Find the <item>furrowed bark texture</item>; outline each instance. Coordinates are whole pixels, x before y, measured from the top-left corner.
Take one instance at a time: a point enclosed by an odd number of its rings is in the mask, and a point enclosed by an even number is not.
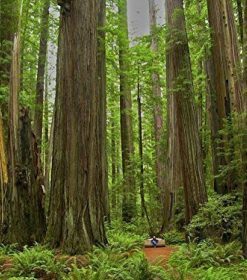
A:
[[[176,103],[174,95],[168,93],[167,98],[167,108],[168,130],[168,137],[167,168],[167,173],[166,183],[169,190],[169,211],[167,216],[168,218],[168,222],[172,222],[173,217],[175,208],[176,192],[179,187],[183,186],[182,173],[182,169],[179,150],[178,126],[176,111]],[[167,73],[167,86],[170,80],[169,73]]]
[[[223,0],[218,1],[208,0],[208,8],[209,24],[211,28],[212,50],[212,57],[209,61],[209,65],[208,70],[212,73],[208,73],[209,82],[211,85],[211,90],[210,94],[212,110],[211,112],[210,121],[212,140],[212,151],[214,171],[215,176],[219,174],[220,168],[225,167],[226,169],[233,156],[234,155],[227,155],[223,142],[228,141],[231,137],[230,132],[226,135],[220,135],[220,130],[222,130],[226,121],[231,125],[231,116],[232,112],[241,113],[247,104],[242,91],[243,90],[240,67],[240,62],[238,44],[237,34],[234,17],[233,9],[231,1]],[[219,193],[226,193],[231,191],[235,187],[236,181],[234,172],[230,172],[223,178],[215,178],[214,183],[215,190]]]
[[[112,187],[111,192],[111,212],[115,214],[116,209],[117,205],[117,195],[116,186],[117,168],[117,145],[115,137],[115,123],[114,118],[115,117],[111,116],[111,176],[112,174],[111,183]],[[111,115],[113,115],[113,112],[111,112]]]
[[[42,191],[43,180],[41,172],[39,155],[35,138],[31,130],[31,122],[27,111],[23,108],[19,114],[19,102],[18,102],[20,82],[20,43],[19,32],[14,36],[12,60],[10,75],[9,119],[8,159],[9,164],[8,168],[9,178],[9,182],[4,200],[2,231],[1,241],[4,243],[17,243],[20,245],[31,244],[36,241],[40,242],[44,236],[46,227],[43,204],[43,189]]]
[[[4,209],[3,210],[4,202],[4,197],[6,192],[6,188],[8,181],[7,163],[5,147],[4,138],[3,124],[2,119],[2,115],[0,110],[0,183],[1,199],[0,203],[1,207],[0,211],[1,219],[1,224],[3,223],[3,219]]]
[[[129,46],[128,37],[127,14],[127,4],[126,0],[119,0],[119,27],[121,31],[121,34],[119,34],[119,56],[120,78],[120,99],[121,121],[121,134],[122,156],[122,161],[124,178],[123,189],[122,218],[126,222],[130,222],[134,216],[136,211],[136,193],[135,178],[133,162],[134,150],[133,138],[132,115],[131,117],[132,109],[132,103],[130,85],[129,79],[128,52]]]
[[[55,105],[54,138],[52,172],[47,241],[53,247],[59,247],[71,254],[80,254],[92,249],[93,244],[106,244],[106,239],[104,225],[104,208],[102,204],[102,197],[103,193],[102,184],[98,179],[102,177],[101,164],[102,156],[98,156],[102,149],[99,149],[100,114],[99,113],[102,100],[98,90],[97,45],[98,7],[100,1],[92,0],[75,0],[69,2],[69,6],[64,6],[60,3],[62,9],[58,56],[58,69],[57,92]]]
[[[185,199],[185,214],[186,222],[188,223],[196,212],[197,212],[201,204],[205,203],[207,199],[205,188],[204,176],[203,172],[202,157],[198,125],[193,97],[193,89],[191,69],[188,41],[185,26],[185,20],[182,0],[166,0],[166,13],[167,24],[169,31],[168,40],[167,61],[167,65],[168,85],[167,83],[168,94],[173,95],[174,101],[175,115],[177,119],[179,144],[179,150],[182,169],[182,173]],[[179,39],[180,44],[176,44]],[[181,81],[187,81],[185,83]]]
[[[146,213],[146,217],[148,217],[147,210],[146,212],[145,200],[144,181],[144,174],[143,155],[143,131],[142,112],[142,105],[141,96],[140,77],[140,72],[138,68],[138,77],[137,94],[138,114],[138,128],[139,144],[139,148],[140,166],[139,165],[140,173],[140,186],[139,184],[141,203],[141,214],[143,218]]]

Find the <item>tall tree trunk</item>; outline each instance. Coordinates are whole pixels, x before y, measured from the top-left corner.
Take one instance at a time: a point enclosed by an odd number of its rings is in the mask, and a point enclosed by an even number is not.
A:
[[[40,242],[44,236],[45,230],[45,220],[43,204],[43,192],[42,187],[43,183],[40,165],[40,160],[35,138],[31,130],[31,122],[28,116],[28,111],[23,108],[19,114],[19,100],[18,102],[20,83],[20,39],[18,30],[14,38],[12,60],[10,76],[9,118],[8,160],[9,162],[9,183],[4,203],[4,212],[2,228],[2,243],[17,243],[20,245],[30,244],[36,241]]]
[[[182,169],[179,150],[178,126],[177,119],[175,101],[175,95],[167,93],[167,108],[168,130],[168,139],[167,143],[168,147],[167,151],[167,183],[166,183],[169,188],[170,203],[169,209],[166,216],[166,220],[169,224],[172,222],[174,215],[175,203],[176,193],[179,187],[183,186],[182,173]],[[167,86],[170,80],[169,73],[167,73]]]
[[[51,186],[47,240],[52,247],[59,247],[71,254],[83,253],[92,249],[93,244],[106,244],[106,239],[104,225],[104,206],[101,198],[105,196],[102,182],[98,182],[102,172],[102,158],[99,154],[99,132],[101,128],[99,109],[103,101],[99,93],[99,88],[97,60],[97,33],[99,0],[75,0],[73,1],[59,1],[61,8],[60,36],[59,40],[57,92],[55,104],[54,137],[54,141]]]
[[[247,95],[247,0],[244,0],[244,37],[243,54],[243,76],[244,86],[243,95],[245,99],[245,103],[244,110],[245,112],[247,109],[247,101],[246,103]]]
[[[139,147],[140,167],[140,187],[141,207],[141,213],[142,217],[144,217],[146,208],[145,203],[144,181],[144,174],[143,155],[143,133],[142,114],[142,107],[140,83],[140,70],[138,67],[138,77],[137,94],[138,114],[138,125],[139,143]]]
[[[114,214],[117,206],[117,192],[116,188],[117,170],[117,145],[115,137],[115,124],[114,119],[113,112],[111,112],[111,154],[111,177],[112,175],[111,182],[112,187],[111,192],[111,209]]]
[[[168,85],[167,83],[168,94],[174,95],[175,109],[175,115],[177,119],[179,144],[179,149],[182,171],[185,200],[185,216],[187,224],[190,221],[194,214],[196,214],[201,204],[205,203],[207,199],[203,170],[201,146],[200,143],[199,130],[193,96],[193,89],[191,67],[190,58],[187,35],[185,25],[185,20],[182,0],[167,0],[166,2],[167,24],[169,32],[168,39],[167,62],[167,67]],[[179,40],[179,44],[175,43]]]
[[[237,31],[236,27],[234,14],[232,1],[222,0],[223,12],[223,17],[224,21],[223,22],[225,42],[226,54],[227,61],[228,79],[230,91],[231,101],[232,107],[235,112],[242,112],[244,107],[244,98],[242,94],[241,66],[240,60],[239,43],[238,45]]]
[[[128,36],[127,13],[127,0],[120,0],[119,3],[119,56],[120,78],[120,100],[121,122],[121,134],[122,156],[122,161],[124,178],[122,212],[123,221],[130,222],[134,216],[136,211],[136,197],[135,178],[133,162],[134,150],[133,138],[132,117],[132,104],[130,84],[129,78],[128,51],[129,47]]]
[[[43,164],[45,172],[44,171],[44,176],[46,176],[47,165],[48,161],[49,153],[49,101],[48,90],[49,92],[48,85],[48,70],[46,67],[45,80],[45,89],[44,108],[44,133],[43,137],[44,147]]]
[[[4,138],[3,124],[2,119],[2,115],[0,110],[0,189],[1,193],[0,195],[1,199],[0,203],[1,207],[0,211],[1,219],[0,225],[1,224],[3,223],[4,211],[4,207],[3,209],[4,203],[4,199],[6,191],[6,187],[8,182],[8,180],[7,163],[5,147]]]
[[[156,58],[158,51],[158,40],[156,32],[157,24],[157,9],[156,4],[154,0],[149,0],[149,14],[150,22],[151,44],[151,49],[153,53],[153,66],[154,70],[152,72],[152,88],[154,104],[153,107],[154,131],[155,139],[155,159],[156,179],[158,190],[160,195],[162,214],[161,212],[162,221],[165,221],[165,224],[167,224],[169,212],[165,210],[169,208],[169,192],[166,188],[165,183],[165,167],[164,136],[163,114],[162,111],[162,96],[160,84],[160,77],[158,71],[154,69],[157,62]]]
[[[215,176],[219,175],[220,168],[227,168],[227,166],[232,159],[231,156],[226,156],[226,148],[223,142],[229,140],[230,135],[220,135],[220,131],[224,128],[225,121],[228,120],[229,126],[231,121],[231,114],[233,110],[240,112],[244,106],[244,102],[242,92],[242,87],[240,73],[239,69],[240,65],[237,36],[233,12],[232,2],[224,0],[219,1],[207,0],[208,8],[209,24],[211,28],[212,50],[212,60],[208,61],[211,65],[209,67],[211,74],[209,75],[211,87],[211,100],[212,109],[214,112],[210,118],[211,122],[212,146],[213,163]],[[219,193],[226,193],[232,190],[236,184],[234,172],[228,172],[224,179],[220,178],[214,180],[214,188]]]
[[[13,45],[14,35],[16,31],[16,27],[18,26],[19,5],[17,0],[1,0],[0,9],[0,68],[0,77],[1,93],[4,93],[6,98],[0,101],[0,108],[2,112],[3,124],[7,126],[8,105],[8,101],[7,97],[9,92],[9,83],[11,63],[11,57],[12,49]],[[7,131],[4,132],[7,133]]]
[[[143,133],[142,114],[142,107],[141,94],[140,75],[140,68],[138,68],[138,81],[137,94],[138,114],[138,126],[139,142],[139,146],[140,166],[140,189],[141,209],[141,213],[142,217],[146,217],[149,226],[150,232],[150,233],[154,234],[152,227],[151,221],[148,212],[145,199],[144,180],[144,171],[143,152]]]
[[[243,153],[242,157],[243,165],[243,169],[242,171],[244,175],[243,194],[243,212],[242,210],[243,218],[243,231],[242,236],[243,250],[243,254],[246,259],[247,259],[247,174],[247,138],[246,127],[247,109],[245,106],[243,113],[243,117],[242,122],[244,131],[243,136]],[[244,95],[246,99],[247,93],[247,0],[244,0],[244,49],[243,47],[244,53],[244,71],[243,75],[244,79]]]
[[[98,126],[98,135],[97,139],[99,147],[98,153],[99,157],[99,163],[102,163],[98,167],[100,171],[100,176],[98,180],[98,183],[103,185],[101,186],[102,192],[102,206],[104,209],[104,213],[106,220],[110,221],[109,197],[108,190],[107,164],[106,141],[106,69],[105,58],[106,54],[105,45],[105,30],[104,32],[105,20],[106,4],[105,0],[101,0],[98,4],[98,57],[97,55],[98,83],[99,97],[101,101],[99,104],[98,111],[99,116],[98,121],[99,121]]]
[[[46,203],[49,204],[50,197],[51,183],[51,178],[52,160],[53,151],[54,133],[54,124],[55,112],[52,117],[52,121],[50,130],[49,135],[49,139],[47,143],[47,154],[45,168],[45,172],[44,183],[46,194]],[[47,209],[46,207],[47,213],[48,211],[47,216],[49,216],[49,208]]]
[[[34,132],[37,138],[38,144],[41,145],[42,139],[43,117],[44,90],[45,88],[45,69],[47,53],[48,38],[49,32],[49,14],[50,0],[45,0],[41,19],[41,28],[40,41],[39,52],[38,67],[37,74],[36,95],[36,99],[34,119]]]
[[[242,47],[243,45],[244,28],[243,23],[244,23],[243,14],[242,0],[236,0],[237,4],[238,18],[239,28],[240,40]]]

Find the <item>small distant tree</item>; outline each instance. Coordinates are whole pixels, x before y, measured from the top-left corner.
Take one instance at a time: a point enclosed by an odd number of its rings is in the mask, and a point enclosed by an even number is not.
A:
[[[46,66],[47,48],[48,44],[49,26],[49,14],[50,0],[45,0],[43,5],[43,9],[41,17],[41,21],[40,44],[39,49],[38,68],[37,73],[36,96],[35,108],[34,121],[34,130],[39,146],[40,146],[42,141],[43,121],[44,96],[45,84],[45,70]]]

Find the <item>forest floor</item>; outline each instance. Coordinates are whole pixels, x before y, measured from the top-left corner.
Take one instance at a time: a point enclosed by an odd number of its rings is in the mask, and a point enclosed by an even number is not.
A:
[[[177,251],[176,247],[171,247],[167,246],[169,247],[153,248],[144,248],[144,253],[149,263],[153,265],[160,265],[164,267],[167,265],[169,259],[173,253]]]

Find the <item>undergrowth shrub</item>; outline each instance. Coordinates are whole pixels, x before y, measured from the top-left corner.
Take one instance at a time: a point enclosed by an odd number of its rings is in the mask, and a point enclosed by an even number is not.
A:
[[[200,241],[204,239],[209,238],[213,239],[217,242],[227,242],[232,241],[236,239],[240,240],[241,236],[241,230],[242,224],[241,220],[242,216],[241,211],[242,203],[242,199],[240,194],[236,193],[221,196],[216,194],[211,194],[207,203],[199,209],[198,213],[193,218],[191,222],[186,228],[186,230],[192,241]]]
[[[213,266],[218,267],[226,265],[227,266],[231,264],[240,262],[243,259],[241,251],[241,244],[237,242],[233,242],[225,245],[216,244],[210,241],[206,241],[199,244],[193,244],[185,245],[181,246],[180,250],[171,257],[170,264],[174,266],[185,268],[209,268]]]
[[[115,249],[119,251],[126,251],[142,247],[144,241],[142,237],[135,235],[129,235],[125,233],[117,232],[110,232],[109,235],[109,244],[110,248]]]
[[[164,234],[163,237],[168,245],[177,245],[185,243],[185,233],[177,231],[178,230],[174,230],[170,231]]]
[[[143,247],[144,239],[146,239],[148,235],[140,235],[136,233],[135,229],[135,225],[128,225],[124,223],[120,223],[122,224],[116,224],[110,229],[108,229],[108,237],[109,247],[115,250],[115,249],[119,251],[128,251],[133,249],[140,248],[139,249]]]
[[[23,252],[15,253],[12,255],[12,267],[7,272],[8,280],[11,277],[24,277],[35,278],[35,279],[49,276],[59,280],[59,276],[63,273],[65,267],[61,262],[57,262],[54,255],[53,251],[49,250],[42,246],[38,245],[30,248],[25,247]]]
[[[7,279],[10,280],[34,280],[38,278],[30,277],[11,277]]]
[[[230,280],[237,279],[246,280],[247,278],[247,262],[242,262],[242,263],[230,266],[231,267],[212,267],[205,270],[206,269],[200,269],[194,272],[194,274],[193,279],[210,280]]]
[[[169,261],[169,267],[167,271],[169,275],[168,279],[181,280],[186,279],[201,280],[218,280],[247,279],[247,261],[244,261],[241,252],[241,244],[238,242],[233,242],[225,245],[217,244],[209,240],[196,244],[192,243],[187,245],[182,245],[178,251],[174,253]]]
[[[147,224],[146,219],[140,218],[136,218],[130,223],[125,223],[121,220],[114,220],[112,221],[110,226],[107,226],[108,230],[108,235],[112,233],[119,233],[119,232],[135,236],[135,238],[138,237],[146,238],[149,236],[148,231],[149,233],[149,229]]]
[[[168,271],[164,269],[159,266],[152,266],[152,264],[149,268],[150,274],[150,279],[161,280],[171,280],[176,278],[172,278],[174,275]]]
[[[151,280],[150,275],[148,264],[142,252],[137,249],[132,249],[131,251],[121,252],[122,251],[115,248],[111,248],[103,249],[95,248],[93,252],[89,254],[90,258],[90,263],[89,267],[80,269],[74,268],[69,275],[69,279],[73,279],[98,280],[98,279],[103,280],[113,279],[124,280]]]
[[[0,257],[1,255],[4,256],[10,256],[18,252],[19,250],[18,251],[18,246],[17,244],[13,244],[7,245],[0,244]]]
[[[148,263],[142,251],[143,243],[143,237],[135,233],[129,233],[129,226],[127,231],[120,231],[114,228],[108,231],[109,239],[109,245],[105,248],[94,248],[93,251],[85,256],[78,256],[70,257],[60,254],[57,255],[52,251],[43,246],[37,245],[33,247],[24,247],[23,252],[13,251],[6,247],[2,248],[3,254],[9,254],[11,266],[5,271],[0,272],[0,279],[25,280],[37,279],[56,280],[64,280],[68,279],[75,280],[79,279],[90,280],[109,280],[113,279],[120,280],[138,280],[167,279],[161,276],[164,271],[160,268],[151,267]],[[80,266],[77,261],[71,262],[71,259],[78,259],[79,257],[84,260]]]

